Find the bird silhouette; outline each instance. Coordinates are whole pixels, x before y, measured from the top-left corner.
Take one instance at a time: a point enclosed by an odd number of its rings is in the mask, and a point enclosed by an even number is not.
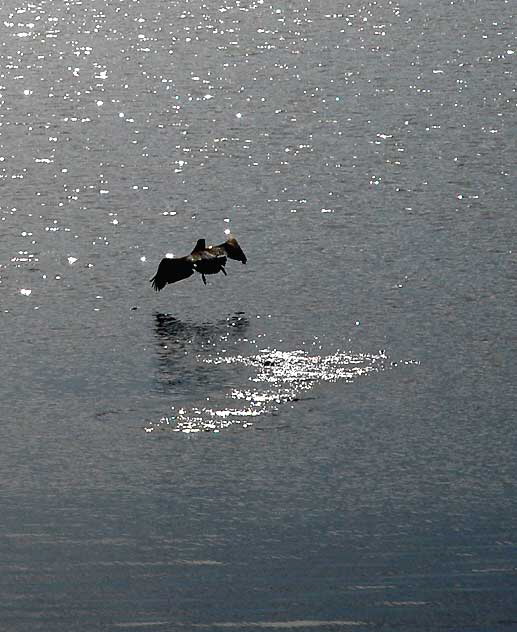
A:
[[[198,239],[196,245],[190,254],[183,257],[166,257],[161,260],[156,273],[150,280],[154,289],[158,292],[169,283],[174,283],[189,277],[196,271],[201,275],[206,286],[206,275],[216,274],[220,272],[226,275],[225,266],[228,258],[236,260],[246,264],[247,259],[236,239],[231,234],[226,241],[219,245],[206,246],[205,239]]]

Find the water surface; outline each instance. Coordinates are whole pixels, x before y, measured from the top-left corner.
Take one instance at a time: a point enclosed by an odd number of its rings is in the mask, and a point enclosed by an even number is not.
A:
[[[335,629],[350,630],[508,630],[516,627],[515,374],[516,187],[515,12],[511,2],[392,3],[244,2],[21,2],[10,0],[3,5],[0,88],[0,314],[2,330],[0,472],[2,484],[0,627],[5,631]],[[231,229],[249,257],[247,266],[230,260],[227,277],[212,275],[206,288],[197,275],[155,294],[148,281],[164,254],[186,255],[200,236],[217,244]]]

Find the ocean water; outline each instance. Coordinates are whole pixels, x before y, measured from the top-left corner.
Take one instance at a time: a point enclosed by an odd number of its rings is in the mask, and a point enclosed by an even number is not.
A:
[[[517,130],[515,5],[504,0],[374,2],[141,0],[5,1],[0,12],[0,322],[2,337],[0,375],[0,628],[2,632],[125,630],[270,630],[503,631],[517,629],[516,374],[516,154]],[[164,254],[187,255],[199,237],[220,244],[228,230],[235,234],[248,257],[247,266],[229,260],[227,277],[211,275],[205,287],[198,275],[154,293],[149,281]]]

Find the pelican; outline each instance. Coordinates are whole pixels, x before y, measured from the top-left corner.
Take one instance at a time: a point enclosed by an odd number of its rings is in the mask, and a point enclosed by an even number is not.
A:
[[[191,253],[183,257],[166,257],[161,260],[156,273],[150,280],[155,291],[159,291],[169,283],[173,283],[190,277],[195,271],[201,274],[204,284],[207,284],[205,275],[216,274],[221,272],[226,276],[225,266],[228,258],[236,260],[246,264],[247,259],[236,239],[231,234],[226,241],[219,245],[206,246],[205,239],[199,239]]]

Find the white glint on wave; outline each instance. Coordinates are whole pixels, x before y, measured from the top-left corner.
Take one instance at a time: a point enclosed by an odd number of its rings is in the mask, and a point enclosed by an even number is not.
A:
[[[173,408],[171,414],[146,427],[146,431],[165,430],[188,433],[207,431],[218,431],[236,425],[246,428],[251,425],[254,419],[260,416],[274,413],[284,404],[302,399],[303,393],[322,383],[333,383],[339,381],[351,382],[363,376],[383,370],[392,364],[383,350],[375,354],[354,353],[338,351],[329,355],[311,355],[304,350],[283,351],[272,349],[264,349],[257,354],[248,356],[237,355],[200,358],[201,362],[213,365],[230,364],[241,365],[251,370],[251,374],[243,386],[229,389],[219,406],[209,405]]]

